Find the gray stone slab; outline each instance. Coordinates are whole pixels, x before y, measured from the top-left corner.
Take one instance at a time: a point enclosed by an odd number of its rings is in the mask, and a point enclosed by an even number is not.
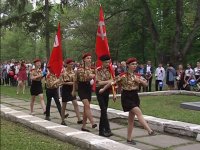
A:
[[[34,116],[44,119],[45,119],[45,115],[44,115],[40,113],[34,112],[35,113]]]
[[[110,121],[109,124],[110,122],[110,127],[113,131],[113,129],[117,129],[124,128],[124,126]]]
[[[164,132],[165,130],[165,132],[174,133],[181,135],[191,136],[192,137],[196,137],[196,133],[195,133],[192,131],[196,128],[200,128],[200,125],[194,124],[183,122],[177,121],[173,121],[175,122],[169,122],[165,124]]]
[[[5,117],[10,120],[14,122],[17,122],[17,116],[21,116],[22,114],[22,116],[27,115],[23,112],[14,110],[12,110],[8,112],[5,112]]]
[[[196,134],[200,134],[200,126],[196,127],[194,127],[192,128],[193,132],[198,133]]]
[[[23,111],[24,109],[25,108],[14,106],[9,107],[16,110],[18,110]]]
[[[4,106],[11,107],[12,105],[6,103],[2,103]]]
[[[70,134],[73,135],[73,134],[77,134],[81,132],[82,134],[82,131],[79,131],[75,129],[65,126],[62,127],[50,129],[48,129],[48,135],[53,136],[51,137],[55,137],[63,141],[68,141],[67,139],[69,138]]]
[[[200,150],[200,144],[195,143],[195,144],[186,145],[178,147],[172,148],[175,150]]]
[[[76,113],[72,111],[66,110],[65,113],[66,115],[68,112],[69,116],[68,118],[71,118],[76,117]],[[80,115],[82,116],[81,113]]]
[[[85,145],[82,147],[85,147],[89,149],[106,150],[108,149],[113,150],[120,150],[124,149],[129,150],[136,150],[136,148],[128,146],[129,145],[125,145],[109,139],[105,138],[89,133],[83,133],[81,134],[76,134],[71,136],[71,138],[75,143],[73,144],[78,145]]]
[[[42,106],[38,103],[34,104],[34,107],[32,108],[37,109],[42,109]],[[29,106],[27,107],[26,108],[30,109],[30,104],[26,106]]]
[[[67,123],[68,122],[73,123],[73,124],[77,124],[78,119],[76,118],[78,117],[72,117],[74,118],[70,117],[72,118],[67,118],[65,119]]]
[[[48,132],[48,128],[50,127],[61,126],[61,125],[56,124],[58,123],[49,122],[51,121],[48,121],[44,122],[36,122],[32,124],[33,129],[34,129],[45,134],[49,133]]]
[[[53,118],[61,119],[61,117],[58,111],[56,112],[50,112],[50,117]]]
[[[135,140],[145,143],[149,144],[150,145],[158,146],[164,148],[173,146],[183,144],[187,144],[192,142],[192,141],[176,137],[165,135],[155,135],[157,136],[152,136],[144,137],[136,138]]]
[[[138,128],[134,128],[133,131],[132,136],[133,134],[133,137],[147,136],[148,135],[146,130]],[[125,138],[127,138],[127,128],[121,128],[123,129],[112,130],[113,133],[118,136]]]
[[[185,103],[181,103],[180,106],[181,108],[193,110],[200,111],[200,102],[187,102]]]
[[[134,146],[136,148],[143,150],[155,150],[159,148],[157,147],[156,147],[149,145],[136,141],[136,145],[133,145],[127,144],[126,140],[120,142],[122,143],[130,146]]]
[[[28,114],[30,113],[30,110],[28,109],[23,109],[23,113],[24,112]]]
[[[50,112],[50,113],[55,112],[53,113],[57,112],[58,112],[58,111],[57,107],[52,107],[51,105]]]
[[[21,102],[23,100],[19,100],[14,98],[3,97],[5,98],[1,98],[1,102],[8,102],[6,103],[13,102]]]
[[[52,121],[50,122],[58,123],[56,124],[61,124],[61,119],[54,118],[50,120]],[[71,127],[72,123],[65,120],[65,121],[67,125],[67,126]]]
[[[24,125],[25,125],[33,129],[33,127],[34,123],[39,122],[47,122],[47,121],[42,119],[35,116],[27,115],[28,116],[24,116],[18,117],[16,121],[23,124]]]
[[[10,102],[9,104],[13,105],[14,106],[21,106],[19,107],[26,106],[30,106],[30,103],[29,102],[21,101],[19,102]]]
[[[152,129],[160,132],[164,132],[165,124],[170,123],[176,122],[174,121],[165,119],[153,117],[154,116],[148,116],[144,115],[144,118]],[[135,120],[135,123],[137,123],[137,126],[141,126],[139,123],[137,117]]]
[[[107,137],[112,140],[120,142],[124,140],[124,138],[121,138],[117,136],[114,135],[110,137]],[[98,136],[98,133],[97,134]]]
[[[195,140],[200,142],[200,134],[198,134],[196,138],[197,139]]]
[[[70,127],[78,130],[81,130],[82,125],[80,124],[81,125],[75,124],[71,124]],[[67,122],[66,121],[66,123],[67,123]]]
[[[53,118],[51,118],[51,122],[58,123],[56,124],[61,124],[61,119]]]

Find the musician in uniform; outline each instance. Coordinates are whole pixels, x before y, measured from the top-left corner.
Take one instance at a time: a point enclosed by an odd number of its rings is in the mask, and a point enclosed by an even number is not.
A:
[[[134,121],[135,115],[137,116],[138,120],[141,124],[148,132],[149,135],[155,135],[155,133],[149,126],[145,120],[142,113],[140,109],[140,100],[138,94],[138,92],[139,84],[143,85],[141,86],[146,86],[148,85],[146,79],[145,79],[141,76],[140,76],[135,73],[137,66],[137,59],[135,58],[130,58],[126,61],[127,67],[127,72],[122,74],[121,74],[115,78],[115,80],[105,86],[99,91],[101,93],[111,86],[112,85],[118,83],[116,84],[121,84],[122,88],[121,99],[122,109],[123,107],[124,112],[129,112],[128,119],[127,139],[127,143],[135,145],[136,144],[134,140],[132,140],[132,133],[134,125]]]
[[[98,126],[94,122],[90,107],[91,98],[92,90],[92,85],[94,82],[95,73],[95,69],[93,68],[91,68],[91,54],[89,53],[85,53],[82,57],[83,62],[83,66],[77,69],[75,76],[75,81],[73,87],[72,95],[74,96],[75,94],[75,88],[77,83],[78,89],[78,94],[80,98],[80,99],[83,103],[84,107],[83,116],[83,124],[81,129],[82,131],[91,132],[87,129],[86,128],[86,124],[87,118],[88,118],[92,126],[92,128],[96,128]]]
[[[58,110],[61,116],[61,105],[59,101],[58,88],[61,82],[59,78],[58,79],[54,73],[53,74],[49,65],[47,68],[47,69],[48,73],[47,71],[46,80],[46,94],[47,100],[46,111],[46,115],[45,119],[50,121],[51,120],[50,117],[50,110],[52,98],[53,98],[56,104]]]
[[[102,136],[109,137],[113,135],[111,132],[111,131],[107,115],[107,110],[108,106],[109,98],[110,89],[109,88],[103,92],[104,93],[99,94],[99,91],[102,87],[110,82],[111,82],[112,78],[111,79],[111,74],[109,70],[110,58],[108,55],[104,55],[100,57],[100,59],[102,62],[102,66],[97,68],[96,73],[96,92],[97,98],[101,111],[101,113],[99,125],[99,135]]]
[[[30,110],[30,114],[33,115],[34,115],[33,109],[36,96],[39,96],[41,105],[43,110],[44,114],[46,113],[46,108],[44,100],[42,84],[41,79],[42,81],[43,75],[41,68],[41,63],[40,59],[35,59],[34,62],[35,68],[31,70],[30,74],[31,84],[30,91],[31,95]]]
[[[66,124],[64,120],[66,117],[65,112],[67,104],[67,102],[72,101],[72,103],[74,107],[75,112],[78,119],[77,123],[80,124],[82,124],[82,118],[81,120],[78,104],[76,98],[76,96],[72,96],[73,85],[75,78],[75,71],[73,69],[74,61],[71,59],[69,58],[65,60],[65,63],[66,67],[64,67],[62,73],[61,72],[62,86],[62,93],[61,91],[62,99],[62,107],[61,112],[62,120],[61,124],[63,125],[67,125]]]

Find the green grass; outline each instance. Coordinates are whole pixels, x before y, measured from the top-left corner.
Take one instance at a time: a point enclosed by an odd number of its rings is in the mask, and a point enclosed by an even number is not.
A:
[[[1,150],[54,150],[52,149],[61,150],[79,150],[83,149],[72,145],[68,143],[63,142],[51,137],[47,136],[23,126],[20,124],[11,122],[1,118]]]
[[[26,101],[30,101],[31,99],[30,91],[30,87],[26,87],[25,91],[25,95],[24,93],[23,95],[21,90],[20,92],[17,96],[17,93],[16,95],[17,87],[7,86],[2,86],[1,84],[1,94],[5,96],[14,97],[12,98],[22,99]],[[44,88],[43,91],[45,100],[46,98],[46,93]],[[36,99],[39,101],[39,100],[38,96]]]
[[[180,104],[183,102],[193,102],[200,101],[200,97],[195,96],[177,95],[172,95],[170,96],[144,96],[140,98],[141,100],[141,107],[143,114],[166,119],[175,120],[192,123],[196,124],[200,124],[200,118],[199,120],[200,112],[198,111],[197,111],[185,109],[180,108]],[[16,98],[24,99],[28,101],[30,100],[30,95],[29,88],[26,89],[26,93],[25,95],[21,94],[20,95],[16,95],[16,87],[9,87],[1,86],[1,94]],[[115,103],[111,100],[110,99],[109,106],[110,108],[114,108],[117,109],[122,110],[121,105],[119,97],[118,99]],[[99,103],[95,100],[93,100],[92,103],[97,104]],[[45,94],[45,89],[44,92]]]
[[[146,96],[140,97],[141,103],[141,105],[140,106],[143,113],[143,114],[152,116],[160,118],[163,118],[171,120],[180,121],[197,124],[200,124],[200,111],[197,111],[185,109],[180,108],[180,104],[183,102],[195,102],[200,101],[200,97],[195,96],[177,95],[172,95],[168,96]],[[109,106],[109,107],[114,108],[120,110],[122,110],[120,99],[119,97],[115,103],[111,100],[110,99]],[[92,103],[97,104],[99,103],[96,101],[92,101]]]

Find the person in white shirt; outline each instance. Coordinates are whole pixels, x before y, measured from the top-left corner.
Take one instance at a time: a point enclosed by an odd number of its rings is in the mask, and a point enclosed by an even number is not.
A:
[[[185,74],[184,81],[185,79],[185,84],[189,84],[189,82],[190,80],[195,78],[194,75],[194,71],[191,66],[191,64],[187,64],[187,69],[185,70]]]
[[[197,84],[198,83],[200,82],[200,62],[197,62],[197,65],[194,69],[194,73],[196,80]]]
[[[163,68],[161,62],[155,72],[155,78],[156,76],[155,85],[155,90],[158,91],[158,86],[159,88],[159,90],[162,91],[163,85],[163,81],[165,77],[165,69]]]
[[[145,77],[145,78],[148,82],[148,87],[146,87],[146,91],[149,92],[151,92],[152,81],[153,75],[153,71],[154,73],[153,68],[151,64],[151,61],[147,61],[147,64],[144,69]]]

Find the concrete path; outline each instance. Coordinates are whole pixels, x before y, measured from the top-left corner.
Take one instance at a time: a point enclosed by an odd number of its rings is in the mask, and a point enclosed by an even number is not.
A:
[[[107,138],[108,140],[115,141],[118,143],[122,143],[123,145],[127,145],[127,150],[131,146],[133,150],[136,148],[144,150],[159,150],[167,148],[169,148],[169,150],[188,150],[192,149],[196,150],[200,150],[200,143],[195,140],[195,138],[191,138],[186,136],[177,136],[172,134],[168,134],[159,132],[156,136],[148,136],[147,132],[144,129],[137,127],[134,128],[134,133],[133,135],[135,140],[137,144],[133,146],[126,143],[127,126],[126,121],[122,118],[114,118],[110,119],[110,124],[112,131],[114,134],[114,136]],[[15,110],[24,112],[25,114],[29,114],[29,107],[30,103],[26,101],[12,98],[6,97],[1,96],[1,103],[4,106],[11,108]],[[77,124],[77,119],[74,112],[72,111],[68,111],[70,117],[66,119],[69,128],[76,129],[80,130],[81,126]],[[59,125],[61,121],[57,108],[53,107],[51,107],[51,122],[57,123],[56,126],[58,126]],[[35,103],[34,109],[35,111],[35,117],[40,117],[38,118],[44,119],[45,117],[42,112],[42,111],[41,107],[39,103]],[[89,125],[88,123],[87,128],[92,131],[90,132],[96,135],[95,137],[101,138],[98,134],[98,128],[96,129],[92,129],[90,123]],[[98,116],[94,118],[96,123],[98,124],[99,120]],[[104,142],[104,147],[109,147],[109,143],[107,143],[107,146]],[[87,138],[84,140],[82,140],[82,143],[86,142]],[[91,146],[90,149],[92,149]]]

